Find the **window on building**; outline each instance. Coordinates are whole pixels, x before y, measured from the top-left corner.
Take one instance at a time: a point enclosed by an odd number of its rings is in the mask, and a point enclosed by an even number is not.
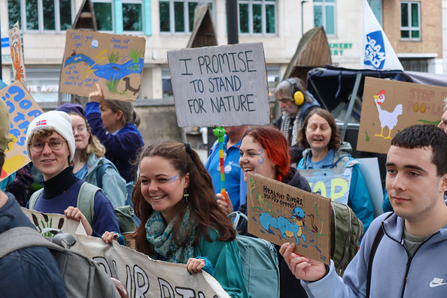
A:
[[[405,71],[407,71],[428,72],[428,59],[426,58],[399,58],[400,61]]]
[[[373,13],[381,26],[382,26],[382,0],[368,0],[368,2],[373,12]]]
[[[133,1],[123,0],[122,4],[123,14],[123,31],[143,31],[143,5],[142,0],[137,1]]]
[[[98,31],[109,31],[113,32],[114,31],[113,16],[113,4],[111,0],[96,0],[93,4],[97,26]]]
[[[276,34],[276,0],[238,0],[239,6],[239,32],[242,34],[264,34],[262,35]]]
[[[160,32],[173,33],[191,33],[193,29],[194,15],[195,9],[198,3],[197,1],[181,0],[176,1],[172,0],[167,1],[159,1],[160,28]],[[212,3],[211,5],[211,11],[212,9]]]
[[[162,80],[163,98],[173,98],[173,90],[171,80],[171,75],[168,67],[162,67]]]
[[[417,40],[421,40],[420,30],[421,32],[420,25],[420,2],[401,2],[401,39]]]
[[[313,0],[314,16],[314,27],[323,26],[325,31],[328,36],[335,35],[335,0]]]
[[[39,33],[48,31],[53,32],[60,32],[71,28],[73,20],[73,5],[72,0],[8,0],[8,14],[9,28],[12,28],[15,23],[19,21],[21,30],[28,33],[35,32]],[[21,9],[25,9],[25,13],[21,14]]]

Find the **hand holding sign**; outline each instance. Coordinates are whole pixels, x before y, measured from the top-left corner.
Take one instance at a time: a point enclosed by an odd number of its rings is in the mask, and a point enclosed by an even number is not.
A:
[[[316,281],[322,278],[326,273],[326,268],[324,263],[302,256],[293,252],[296,245],[293,243],[284,243],[280,249],[280,253],[284,258],[291,271],[297,279],[309,281]]]
[[[89,94],[89,102],[96,102],[100,103],[103,99],[104,101],[104,95],[102,89],[98,83],[96,84],[97,90],[98,91],[94,91]]]

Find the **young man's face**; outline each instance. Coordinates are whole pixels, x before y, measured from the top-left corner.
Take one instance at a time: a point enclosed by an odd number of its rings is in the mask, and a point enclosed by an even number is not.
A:
[[[447,111],[445,111],[442,116],[441,122],[439,123],[438,127],[444,130],[444,131],[447,135]]]
[[[427,147],[421,148],[409,149],[395,146],[391,146],[388,153],[386,165],[387,171],[386,186],[390,201],[396,215],[410,221],[420,221],[426,219],[430,220],[430,215],[440,204],[444,204],[443,199],[444,191],[447,189],[446,184],[447,174],[441,177],[437,177],[437,167],[432,161],[433,154],[432,149]]]
[[[56,132],[54,132],[46,138],[37,141],[34,137],[31,140],[30,149],[32,162],[36,167],[43,175],[45,180],[49,180],[57,175],[69,166],[68,158],[70,154],[70,151],[67,143],[63,137]],[[58,145],[62,142],[61,146]],[[40,152],[35,152],[40,150]],[[58,149],[56,148],[61,147]]]

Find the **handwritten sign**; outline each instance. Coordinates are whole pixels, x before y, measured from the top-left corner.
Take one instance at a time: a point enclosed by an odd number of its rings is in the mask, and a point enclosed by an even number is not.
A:
[[[359,131],[357,150],[362,151],[381,153],[387,154],[391,141],[397,132],[408,126],[416,124],[431,124],[438,125],[444,112],[443,109],[443,101],[447,96],[447,88],[411,83],[386,80],[366,77],[365,82]]]
[[[297,244],[295,252],[305,256],[328,264],[330,263],[331,241],[331,215],[330,217],[331,200],[321,196],[307,192],[272,179],[256,174],[248,173],[248,197],[247,201],[248,219],[248,232],[258,237],[262,238],[278,245],[281,245],[286,242],[292,242]]]
[[[38,105],[20,82],[17,81],[12,84],[0,90],[0,96],[5,102],[8,107],[11,126],[9,134],[13,141],[8,144],[9,148],[6,152],[6,158],[0,177],[0,181],[7,177],[30,162],[29,158],[26,151],[26,132],[32,120],[43,113],[42,109]]]
[[[262,43],[251,43],[226,46],[207,47],[172,51],[168,51],[168,57],[178,122],[178,126],[215,126],[262,125],[269,123],[269,100],[265,61]]]
[[[18,21],[9,32],[10,47],[13,70],[14,80],[22,83],[26,89],[27,85],[23,55],[21,41],[19,23]]]
[[[352,176],[352,169],[347,168],[345,169],[335,169],[313,170],[300,170],[300,174],[308,181],[310,186],[313,193],[317,193],[323,196],[331,199],[340,203],[347,204],[349,196],[350,183]]]
[[[96,83],[99,83],[104,93],[105,98],[127,101],[135,101],[138,96],[141,85],[142,74],[144,66],[145,38],[126,35],[122,35],[85,31],[73,30],[71,29],[66,31],[66,40],[63,64],[60,85],[61,92],[87,96],[91,92],[96,90]]]
[[[173,297],[206,298],[228,298],[230,297],[223,289],[219,282],[215,280],[212,276],[205,272],[190,275],[186,269],[186,265],[154,260],[147,256],[132,249],[119,245],[115,240],[112,245],[106,243],[99,238],[88,236],[86,235],[81,223],[71,220],[66,219],[64,215],[54,214],[44,214],[26,209],[22,209],[36,226],[38,230],[49,226],[54,227],[63,220],[62,231],[71,233],[76,238],[76,243],[72,250],[76,251],[96,261],[104,270],[109,276],[119,279],[126,287],[130,297]]]

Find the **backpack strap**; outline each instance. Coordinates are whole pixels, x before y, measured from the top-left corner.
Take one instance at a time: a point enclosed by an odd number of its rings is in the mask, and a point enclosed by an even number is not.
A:
[[[91,226],[93,226],[94,210],[94,201],[96,193],[96,192],[100,190],[101,189],[89,183],[85,182],[81,185],[81,187],[78,194],[77,203],[77,207],[87,219]]]
[[[32,247],[43,247],[54,250],[61,251],[65,249],[53,243],[42,236],[35,230],[29,227],[17,227],[6,231],[0,234],[0,259],[12,252],[25,248]]]
[[[342,156],[330,166],[330,169],[335,168],[339,161],[340,162],[343,158],[348,157],[349,157],[349,155],[344,155]]]
[[[102,182],[103,176],[107,168],[111,168],[112,167],[111,164],[107,163],[102,165],[97,169],[96,179],[97,177],[97,187],[101,188],[101,190],[103,185]]]
[[[370,296],[371,278],[373,261],[375,254],[380,243],[384,235],[384,231],[382,226],[380,226],[379,230],[378,230],[373,243],[371,247],[369,259],[368,264],[367,278],[367,282],[366,297],[369,298]],[[393,213],[390,213],[384,220],[384,221],[390,217]]]
[[[43,188],[40,189],[34,192],[31,196],[29,200],[29,204],[28,206],[30,210],[34,210],[34,207],[36,203],[38,198],[43,191]]]

